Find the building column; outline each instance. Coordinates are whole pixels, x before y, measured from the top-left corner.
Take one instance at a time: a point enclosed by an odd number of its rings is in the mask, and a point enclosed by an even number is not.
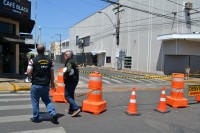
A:
[[[16,56],[15,55],[16,60],[16,74],[19,74],[19,44],[16,44],[16,49],[15,47],[16,52],[15,50]]]

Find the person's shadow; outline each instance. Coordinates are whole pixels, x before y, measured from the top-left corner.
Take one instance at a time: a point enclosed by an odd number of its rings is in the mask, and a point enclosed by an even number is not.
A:
[[[40,120],[43,121],[50,121],[54,124],[59,124],[59,118],[65,116],[64,114],[57,113],[58,118],[58,122],[54,123],[52,120],[52,117],[50,116],[48,112],[40,112]]]

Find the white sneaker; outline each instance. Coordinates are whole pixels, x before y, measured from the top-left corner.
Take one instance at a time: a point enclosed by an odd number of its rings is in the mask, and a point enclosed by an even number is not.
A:
[[[74,111],[72,115],[70,116],[73,117],[74,117],[78,115],[81,111],[79,108],[78,110]]]

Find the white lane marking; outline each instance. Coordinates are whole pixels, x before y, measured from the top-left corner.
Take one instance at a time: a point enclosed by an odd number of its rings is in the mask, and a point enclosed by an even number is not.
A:
[[[111,84],[111,82],[107,80],[102,79],[102,81],[108,84]]]
[[[87,78],[79,76],[79,78],[83,80],[88,82],[89,78]]]
[[[45,129],[33,130],[24,131],[16,132],[11,132],[14,133],[66,133],[65,129],[62,127],[56,127],[54,128],[49,128]]]
[[[31,98],[10,98],[8,99],[0,99],[0,102],[5,102],[18,101],[31,101]]]
[[[108,80],[113,81],[119,83],[123,83],[118,80],[112,79],[114,78],[102,77]]]
[[[32,116],[33,115],[18,115],[16,116],[10,116],[0,117],[0,123],[14,122],[25,121],[29,121]]]
[[[9,110],[22,109],[27,109],[32,108],[32,105],[30,104],[26,105],[14,105],[4,106],[0,106],[0,110]],[[45,107],[45,105],[44,104],[40,104],[39,107]]]
[[[117,78],[118,80],[128,83],[133,82],[129,79],[123,78]]]
[[[142,80],[134,79],[130,79],[139,83],[143,83]]]
[[[0,97],[9,96],[29,96],[31,94],[27,93],[28,94],[24,93],[18,94],[14,93],[16,94],[0,94]]]

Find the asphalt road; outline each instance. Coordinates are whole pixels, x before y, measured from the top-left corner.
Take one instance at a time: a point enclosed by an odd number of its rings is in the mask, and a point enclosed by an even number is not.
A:
[[[128,104],[131,93],[131,90],[117,90],[103,93],[103,100],[106,100],[107,104],[107,110],[98,115],[86,112],[81,112],[79,116],[74,118],[71,117],[63,110],[68,109],[68,104],[60,103],[54,103],[58,114],[60,116],[58,125],[55,125],[49,121],[49,117],[44,105],[43,105],[41,101],[41,114],[46,120],[40,123],[32,123],[28,120],[31,116],[31,105],[28,92],[9,93],[5,92],[0,92],[0,122],[1,132],[4,133],[16,132],[19,133],[32,133],[34,129],[38,132],[61,133],[75,133],[79,132],[88,133],[95,133],[93,132],[102,133],[145,133],[199,133],[200,131],[199,123],[200,117],[200,104],[196,104],[193,97],[188,98],[190,107],[184,108],[173,108],[167,105],[167,109],[171,111],[171,112],[164,114],[159,113],[153,110],[157,108],[158,103],[161,90],[149,89],[143,89],[139,88],[136,92],[137,98],[137,111],[142,115],[138,116],[129,116],[124,113],[127,109]],[[86,95],[81,97],[76,97],[76,101],[80,107],[82,105],[82,101],[87,99]],[[166,91],[168,96],[170,92],[169,87]]]
[[[44,104],[40,101],[41,115],[44,120],[40,123],[33,123],[28,120],[32,114],[30,98],[29,92],[17,92],[13,93],[9,92],[0,92],[0,133],[32,133],[36,132],[45,133],[76,133],[80,132],[85,133],[133,133],[199,133],[200,131],[199,123],[200,119],[200,104],[195,102],[194,97],[187,97],[188,90],[188,86],[185,84],[184,92],[185,96],[188,100],[189,106],[186,108],[173,108],[167,105],[167,109],[171,112],[164,114],[159,113],[153,110],[157,108],[160,97],[162,85],[166,87],[166,95],[170,95],[171,87],[170,85],[171,83],[167,81],[151,82],[144,81],[135,83],[135,81],[127,82],[123,82],[119,79],[115,79],[123,83],[117,83],[117,81],[103,82],[103,96],[102,100],[106,100],[106,111],[101,113],[102,114],[94,115],[93,113],[85,112],[81,112],[79,116],[74,118],[70,117],[65,111],[65,109],[68,109],[68,104],[55,102],[54,104],[59,115],[59,123],[60,124],[56,125],[50,122],[50,118]],[[136,91],[137,103],[137,112],[141,114],[140,116],[130,116],[125,114],[124,112],[127,111],[127,107],[130,99],[131,90],[134,86],[137,90]],[[81,82],[79,86],[76,91],[76,100],[77,104],[81,107],[83,101],[87,99],[87,95],[81,95],[88,91],[87,82]],[[81,75],[83,78],[87,78],[89,74],[82,73]],[[54,68],[58,69],[61,67],[57,64]],[[89,68],[84,68],[84,71],[92,70]],[[111,72],[108,74],[116,74],[115,72]],[[101,71],[106,72],[106,69]]]

